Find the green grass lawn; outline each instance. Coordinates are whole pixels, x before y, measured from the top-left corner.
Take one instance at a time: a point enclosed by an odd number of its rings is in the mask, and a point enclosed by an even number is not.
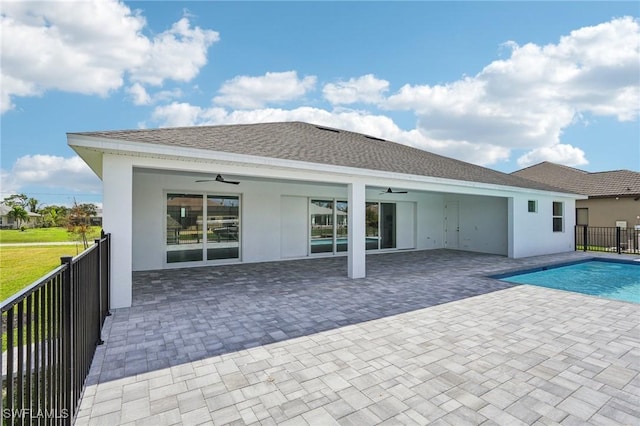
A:
[[[38,279],[60,265],[60,257],[65,256],[76,256],[78,252],[83,250],[82,245],[61,245],[59,246],[35,246],[13,247],[4,247],[0,248],[0,300],[4,300]]]
[[[32,246],[12,247],[0,247],[0,300],[5,300],[40,278],[60,265],[60,258],[63,256],[75,256],[84,249],[81,244],[77,245]],[[6,333],[2,334],[2,351],[6,350]]]
[[[50,228],[41,228],[25,229],[25,231],[15,230],[0,230],[0,243],[23,243],[46,242],[70,242],[78,240],[78,236],[68,232],[66,228],[56,227]],[[100,227],[91,227],[91,231],[87,235],[87,240],[92,241],[100,236]]]

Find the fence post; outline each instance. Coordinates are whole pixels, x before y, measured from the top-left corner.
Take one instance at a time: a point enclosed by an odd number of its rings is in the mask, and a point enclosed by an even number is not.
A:
[[[621,229],[620,227],[616,227],[616,240],[617,254],[621,254]]]
[[[584,225],[583,228],[583,250],[585,253],[588,249],[588,226]]]
[[[63,317],[62,321],[63,329],[62,343],[63,347],[63,365],[64,379],[63,406],[66,411],[67,418],[70,422],[73,417],[72,408],[74,404],[72,400],[73,390],[72,391],[73,375],[73,344],[72,339],[73,333],[72,329],[73,313],[72,305],[73,287],[73,256],[65,256],[61,258],[61,264],[67,266],[62,275],[63,298],[62,303]]]
[[[107,280],[106,284],[107,292],[107,302],[106,300],[107,308],[107,312],[106,316],[111,316],[110,308],[111,284],[111,233],[104,234],[104,230],[101,232],[105,235],[106,241],[107,262],[106,268],[107,266]]]
[[[94,242],[97,247],[97,257],[98,261],[97,268],[97,285],[98,303],[98,307],[97,311],[98,319],[96,323],[98,328],[97,333],[98,338],[97,345],[101,345],[105,342],[101,339],[102,319],[103,308],[102,287],[102,269],[104,266],[102,263],[102,239],[95,239]]]

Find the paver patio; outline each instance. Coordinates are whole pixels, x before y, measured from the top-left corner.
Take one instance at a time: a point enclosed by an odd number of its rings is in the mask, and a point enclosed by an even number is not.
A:
[[[530,286],[517,286],[484,277],[489,273],[594,255],[577,253],[522,259],[454,251],[438,250],[368,255],[366,279],[346,279],[346,258],[331,258],[134,273],[134,307],[114,311],[105,324],[104,343],[96,352],[76,424],[133,424],[138,425],[203,424],[371,425],[376,424],[638,424],[640,400],[640,312],[639,305]]]

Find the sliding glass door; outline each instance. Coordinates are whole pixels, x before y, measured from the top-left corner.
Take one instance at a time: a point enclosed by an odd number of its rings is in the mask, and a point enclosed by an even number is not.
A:
[[[207,260],[239,258],[239,229],[240,225],[239,208],[239,198],[236,196],[227,196],[207,195]]]
[[[204,242],[201,223],[199,225],[197,221],[202,219],[203,205],[203,199],[202,195],[187,194],[167,194],[166,209],[166,233],[167,263],[199,261],[203,260],[203,252]]]
[[[347,251],[348,247],[347,239],[348,237],[348,205],[347,201],[334,200],[328,199],[311,199],[310,204],[310,253],[331,253]]]
[[[387,249],[396,248],[396,203],[367,202],[365,210],[366,224],[366,250],[372,250]]]
[[[240,233],[239,196],[169,193],[166,197],[166,263],[172,263],[239,258],[240,246],[239,237]]]

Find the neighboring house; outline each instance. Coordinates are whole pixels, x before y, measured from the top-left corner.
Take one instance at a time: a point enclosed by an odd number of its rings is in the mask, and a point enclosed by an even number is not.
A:
[[[14,218],[9,215],[11,208],[3,203],[0,203],[0,229],[17,229],[18,225]],[[41,218],[40,214],[32,212],[28,212],[29,218],[25,221],[21,223],[20,227],[31,228],[37,226]]]
[[[543,162],[512,173],[512,175],[525,178],[559,188],[563,190],[588,196],[588,199],[576,200],[576,224],[594,227],[610,227],[633,228],[640,224],[640,173],[627,170],[620,170],[600,172],[589,172],[570,167],[549,162]]]
[[[584,197],[536,182],[362,134],[299,122],[71,133],[67,134],[69,144],[103,181],[103,228],[112,235],[112,308],[131,306],[133,271],[233,263],[273,261],[321,256],[347,255],[348,277],[365,277],[366,253],[446,248],[496,254],[515,258],[574,250],[575,200]]]

